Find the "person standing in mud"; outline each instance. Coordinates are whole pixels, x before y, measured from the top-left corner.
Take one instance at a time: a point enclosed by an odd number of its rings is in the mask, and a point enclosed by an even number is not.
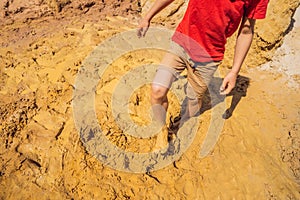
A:
[[[187,71],[187,80],[186,95],[188,100],[185,112],[181,117],[187,119],[196,115],[202,104],[202,98],[214,73],[217,69],[223,59],[225,50],[226,39],[239,29],[235,47],[234,57],[231,71],[225,76],[219,92],[224,95],[228,94],[234,88],[239,71],[251,45],[254,32],[254,27],[256,19],[263,19],[266,15],[268,0],[224,0],[216,1],[194,0],[189,0],[188,7],[182,20],[179,24],[172,38],[170,52],[167,52],[160,64],[153,81],[151,89],[151,102],[155,120],[164,126],[161,133],[157,136],[157,148],[163,148],[167,146],[168,130],[165,124],[166,112],[168,105],[167,94],[172,83],[185,68]],[[157,0],[145,16],[139,23],[137,33],[138,37],[144,37],[154,16],[170,4],[174,0]]]

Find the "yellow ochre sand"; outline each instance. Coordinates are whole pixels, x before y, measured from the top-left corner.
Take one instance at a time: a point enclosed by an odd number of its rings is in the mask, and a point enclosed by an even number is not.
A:
[[[0,57],[0,126],[1,130],[0,163],[0,199],[7,199],[210,199],[300,199],[300,149],[300,114],[299,75],[295,61],[299,52],[299,15],[292,16],[299,5],[298,1],[283,0],[271,1],[267,18],[257,23],[256,33],[252,48],[240,74],[250,83],[245,85],[240,82],[242,91],[239,101],[231,95],[225,98],[226,108],[230,107],[232,99],[236,106],[230,117],[225,122],[216,144],[207,157],[199,158],[199,152],[210,124],[212,109],[208,106],[198,119],[199,125],[195,138],[186,152],[175,162],[162,169],[148,173],[126,173],[105,166],[90,154],[83,145],[75,126],[72,103],[74,85],[77,74],[83,62],[99,43],[118,33],[134,29],[139,18],[149,7],[152,1],[143,1],[138,5],[128,1],[120,2],[111,0],[104,3],[89,1],[32,1],[5,1],[1,2]],[[137,66],[151,63],[158,64],[163,55],[162,51],[154,50],[142,50],[128,53],[116,59],[108,68],[95,90],[95,107],[97,120],[107,137],[114,144],[122,149],[135,152],[150,152],[155,142],[155,137],[147,139],[138,139],[123,132],[116,124],[112,116],[110,100],[118,81],[127,72]],[[140,125],[149,123],[149,85],[145,85],[132,93],[128,104],[131,120]],[[186,2],[178,0],[154,19],[153,26],[174,29],[185,9]],[[221,77],[228,72],[232,57],[234,37],[229,40],[225,59],[220,69]],[[168,119],[178,115],[181,106],[171,92]]]

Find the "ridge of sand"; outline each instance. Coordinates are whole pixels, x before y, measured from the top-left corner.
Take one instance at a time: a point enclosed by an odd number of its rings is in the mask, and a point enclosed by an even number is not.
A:
[[[241,75],[250,79],[250,85],[241,83],[242,95],[234,100],[233,113],[226,121],[216,146],[210,155],[201,159],[198,153],[211,119],[211,109],[206,110],[199,118],[200,125],[193,143],[180,159],[163,169],[147,174],[136,174],[120,172],[105,166],[86,151],[75,127],[72,109],[72,97],[75,79],[83,61],[98,44],[115,34],[136,27],[133,22],[139,13],[134,7],[130,8],[130,1],[103,1],[110,4],[102,17],[99,11],[103,3],[89,0],[59,1],[1,1],[1,13],[5,22],[0,31],[0,129],[0,199],[163,199],[300,199],[300,161],[300,112],[299,89],[295,87],[288,87],[288,76],[283,73],[264,71],[254,68],[269,59],[273,58],[273,52],[280,44],[290,23],[290,18],[299,4],[299,0],[286,0],[270,1],[269,18],[259,23],[253,47]],[[152,141],[135,139],[118,129],[110,112],[110,100],[115,83],[130,67],[148,62],[159,62],[162,55],[160,51],[147,54],[137,51],[117,59],[98,86],[96,96],[96,112],[99,123],[106,131],[107,137],[115,144],[121,148],[148,152]],[[149,105],[149,92],[146,86],[135,92],[129,102],[132,114],[140,124],[148,120],[144,111]],[[169,12],[162,13],[157,19],[157,26],[174,27],[184,8],[180,0],[171,10],[179,6],[179,13],[174,12],[169,18],[164,18]],[[174,100],[170,105],[169,115],[175,117],[180,107]],[[232,96],[227,96],[225,106],[230,107]],[[233,43],[229,41],[228,60],[232,59],[230,52]],[[228,70],[225,63],[221,69],[224,74]]]

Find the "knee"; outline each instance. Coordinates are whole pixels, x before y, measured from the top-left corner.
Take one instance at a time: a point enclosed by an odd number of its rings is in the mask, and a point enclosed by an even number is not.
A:
[[[151,89],[151,99],[155,101],[162,101],[166,98],[167,92],[167,88],[164,87],[156,84],[152,84]]]

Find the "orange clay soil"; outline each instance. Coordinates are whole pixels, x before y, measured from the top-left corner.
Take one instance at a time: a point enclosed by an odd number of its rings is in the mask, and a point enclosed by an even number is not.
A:
[[[0,161],[0,199],[170,199],[300,199],[300,114],[299,73],[287,73],[289,69],[283,70],[279,56],[290,55],[290,51],[275,51],[284,42],[283,38],[289,38],[295,56],[299,54],[299,27],[293,29],[292,17],[299,4],[297,0],[285,0],[271,1],[267,18],[257,23],[253,45],[248,57],[244,64],[236,95],[226,96],[226,107],[233,112],[227,112],[227,118],[213,151],[203,158],[199,158],[199,151],[211,122],[212,108],[208,105],[203,113],[198,117],[199,127],[193,143],[179,159],[162,169],[148,173],[128,173],[118,171],[104,165],[90,154],[83,145],[74,122],[72,102],[75,79],[84,60],[96,46],[106,39],[118,33],[135,28],[140,16],[144,15],[153,1],[105,0],[101,1],[83,0],[50,0],[46,1],[34,0],[29,3],[19,0],[5,0],[0,3],[1,24],[0,37]],[[117,127],[111,112],[111,100],[114,89],[123,75],[131,69],[149,63],[158,64],[163,55],[159,50],[141,50],[127,53],[115,59],[103,76],[96,89],[95,98],[95,107],[97,119],[103,131],[111,142],[122,149],[135,152],[150,152],[156,138],[140,139],[131,136]],[[134,90],[128,102],[131,118],[137,125],[149,124],[149,84]],[[187,5],[184,1],[178,0],[154,19],[152,26],[174,29],[182,16]],[[226,58],[220,68],[221,77],[228,72],[232,57],[234,37],[228,40]],[[173,119],[178,115],[181,106],[171,92],[170,96],[170,105],[167,116]],[[270,60],[277,60],[266,67],[258,67]]]

